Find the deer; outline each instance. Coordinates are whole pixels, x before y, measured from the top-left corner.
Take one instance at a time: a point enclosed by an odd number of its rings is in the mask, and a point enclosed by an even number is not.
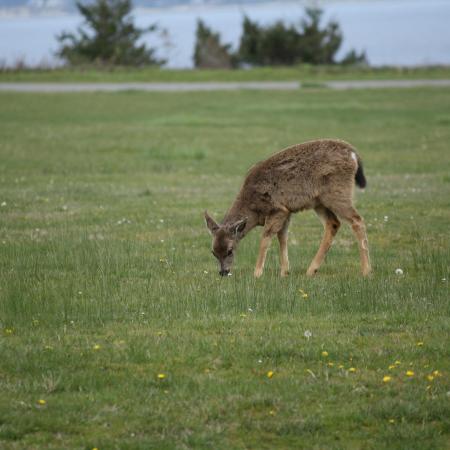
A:
[[[371,272],[368,242],[364,221],[353,205],[354,184],[364,189],[367,185],[361,160],[353,146],[345,141],[333,139],[319,139],[297,144],[284,149],[251,167],[236,198],[220,225],[205,211],[206,225],[212,236],[212,252],[219,263],[219,275],[224,276],[231,275],[231,270],[238,243],[254,228],[261,225],[263,229],[254,274],[257,279],[262,276],[268,249],[274,236],[277,235],[279,241],[281,277],[289,275],[288,244],[288,231],[291,215],[300,211],[313,209],[323,224],[324,234],[318,250],[307,270],[306,275],[313,276],[317,273],[325,258],[341,225],[341,220],[349,224],[358,243],[362,275],[367,277]]]

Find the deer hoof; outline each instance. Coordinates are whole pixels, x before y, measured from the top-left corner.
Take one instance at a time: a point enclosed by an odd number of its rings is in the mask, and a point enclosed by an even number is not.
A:
[[[263,272],[262,269],[255,269],[254,273],[254,277],[256,278],[260,278],[261,277]]]
[[[289,274],[289,270],[285,270],[287,271],[281,271],[281,277],[284,278],[288,276]]]
[[[312,277],[316,275],[318,271],[318,269],[316,268],[309,268],[306,273],[306,274],[308,277]]]

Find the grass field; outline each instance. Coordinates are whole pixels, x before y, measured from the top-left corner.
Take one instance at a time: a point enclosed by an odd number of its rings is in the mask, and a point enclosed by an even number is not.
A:
[[[180,70],[151,68],[129,68],[129,67],[106,69],[101,70],[89,67],[81,68],[36,69],[22,70],[6,69],[0,70],[0,82],[22,81],[27,82],[184,82],[233,81],[301,81],[305,83],[311,83],[335,80],[342,80],[425,79],[450,79],[450,66],[410,67],[380,67],[328,66],[313,66],[304,64],[292,67],[263,67],[246,70]]]
[[[126,92],[112,94],[0,94],[0,448],[5,449],[289,449],[442,449],[450,447],[449,242],[450,198],[450,89],[423,89],[338,92],[317,89],[295,92],[234,92],[158,94]],[[262,279],[252,279],[259,235],[255,230],[241,243],[233,277],[219,278],[202,216],[205,208],[220,219],[232,201],[247,169],[255,162],[288,145],[318,137],[338,137],[354,143],[363,159],[369,185],[365,192],[356,192],[358,210],[366,219],[374,273],[370,279],[360,278],[357,246],[348,227],[343,227],[318,277],[309,280],[303,275],[319,244],[323,227],[310,211],[294,216],[290,231],[291,276],[279,279],[277,242],[273,243]]]

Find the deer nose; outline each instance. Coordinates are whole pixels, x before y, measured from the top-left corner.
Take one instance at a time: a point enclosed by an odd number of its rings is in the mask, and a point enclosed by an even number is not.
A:
[[[222,276],[226,276],[231,272],[228,270],[220,270],[219,273]]]

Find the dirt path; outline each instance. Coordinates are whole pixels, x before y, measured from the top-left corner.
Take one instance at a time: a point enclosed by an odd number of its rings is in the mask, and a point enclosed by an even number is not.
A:
[[[297,90],[302,88],[302,83],[294,81],[282,82],[182,82],[160,83],[75,83],[55,82],[51,83],[29,82],[0,82],[0,91],[53,93],[64,92],[89,92],[100,91],[111,92],[135,90],[158,92],[217,91],[256,90]],[[424,79],[422,80],[373,80],[312,82],[305,83],[305,87],[323,87],[338,90],[365,89],[400,88],[429,87],[450,87],[450,79],[434,80]]]

